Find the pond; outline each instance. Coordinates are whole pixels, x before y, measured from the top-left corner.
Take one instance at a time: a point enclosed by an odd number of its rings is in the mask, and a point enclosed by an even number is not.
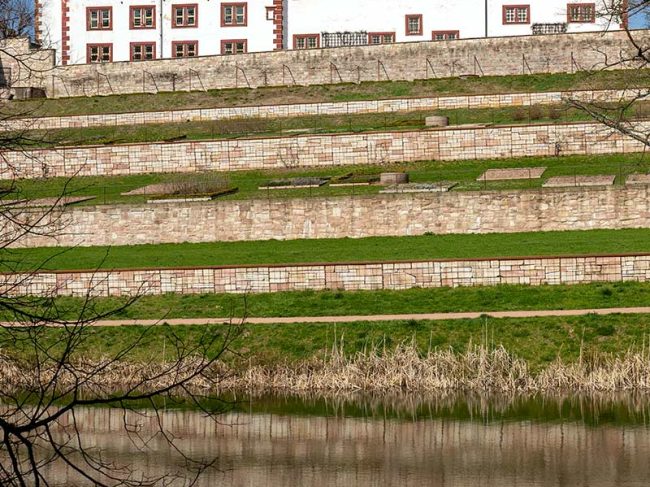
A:
[[[636,486],[647,485],[650,476],[650,398],[642,396],[490,397],[457,395],[427,398],[410,396],[378,397],[237,397],[231,409],[214,421],[195,409],[178,405],[160,411],[160,422],[173,437],[173,447],[157,432],[157,421],[152,411],[140,410],[127,413],[127,422],[138,437],[126,434],[121,410],[85,409],[76,411],[77,422],[87,446],[104,449],[104,454],[139,471],[155,475],[165,472],[182,472],[184,464],[175,447],[195,458],[216,458],[215,468],[204,473],[198,485],[266,486],[339,486],[372,485],[420,486]],[[52,475],[60,485],[73,485],[78,480],[68,469],[55,464],[43,472]],[[141,441],[148,441],[147,448],[141,449]]]

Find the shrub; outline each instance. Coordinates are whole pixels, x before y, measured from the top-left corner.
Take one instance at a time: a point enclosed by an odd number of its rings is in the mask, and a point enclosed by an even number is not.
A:
[[[542,109],[538,106],[531,106],[529,109],[529,116],[531,120],[538,120],[542,118],[543,118],[543,113]]]
[[[229,181],[226,176],[213,174],[208,175],[204,174],[176,174],[169,182],[168,190],[164,193],[171,195],[190,195],[209,194],[221,192],[229,187]]]

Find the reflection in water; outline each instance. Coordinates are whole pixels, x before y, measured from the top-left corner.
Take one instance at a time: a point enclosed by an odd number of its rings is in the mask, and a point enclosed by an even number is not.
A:
[[[650,474],[650,430],[645,424],[648,401],[630,396],[617,401],[594,398],[551,400],[539,398],[480,399],[449,397],[427,403],[416,399],[393,398],[402,405],[364,398],[354,400],[271,398],[260,397],[219,418],[219,423],[208,420],[199,412],[190,410],[169,410],[160,415],[164,428],[176,436],[174,445],[196,457],[218,457],[218,471],[209,471],[199,485],[274,486],[432,485],[437,486],[613,486],[647,485]],[[85,409],[76,412],[77,422],[89,444],[106,450],[107,454],[140,470],[155,473],[181,465],[180,459],[159,436],[153,438],[147,451],[138,451],[124,433],[121,410]],[[156,420],[149,414],[130,413],[128,420],[143,433],[156,431]],[[70,485],[72,476],[60,466],[52,467],[62,485]]]

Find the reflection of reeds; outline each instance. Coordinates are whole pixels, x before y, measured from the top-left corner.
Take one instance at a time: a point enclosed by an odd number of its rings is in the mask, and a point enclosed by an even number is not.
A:
[[[230,390],[338,393],[370,392],[383,394],[436,391],[460,391],[512,393],[556,392],[560,391],[583,392],[650,391],[650,357],[645,353],[629,351],[622,355],[600,355],[581,359],[574,363],[563,363],[560,358],[536,374],[531,371],[526,361],[516,357],[502,347],[469,346],[463,354],[449,350],[434,350],[422,355],[414,344],[404,344],[391,351],[375,348],[347,356],[338,351],[337,346],[328,357],[293,364],[285,363],[269,366],[254,365],[235,370],[220,364],[211,370],[212,378],[202,377],[192,381],[191,387],[217,392]],[[87,378],[86,387],[105,389],[131,387],[143,382],[150,387],[163,387],[173,374],[160,375],[161,371],[169,369],[169,364],[110,363],[98,376]],[[7,387],[30,387],[38,381],[48,380],[55,368],[40,367],[40,376],[6,357],[0,357],[0,385]],[[58,381],[62,386],[73,384],[80,371],[96,369],[98,362],[88,362],[87,366],[76,364],[76,376],[62,374]],[[195,362],[185,361],[179,365],[179,373],[186,374],[202,362],[198,357]]]

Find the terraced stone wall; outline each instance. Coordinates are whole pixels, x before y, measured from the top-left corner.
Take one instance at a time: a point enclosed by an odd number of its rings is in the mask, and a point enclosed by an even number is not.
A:
[[[411,161],[436,160],[444,161],[581,154],[625,153],[642,151],[644,147],[642,143],[597,123],[566,123],[568,124],[470,127],[412,131],[375,132],[355,134],[313,135],[271,138],[115,145],[47,149],[19,152],[5,152],[0,155],[0,179],[52,177],[61,176],[106,176],[170,172],[227,171],[321,167],[348,165],[386,164]]]
[[[45,220],[38,229],[38,233],[55,236],[32,234],[22,238],[16,243],[22,247],[121,245],[193,242],[311,239],[326,238],[421,235],[429,232],[435,234],[496,233],[629,228],[650,228],[650,186],[616,186],[601,188],[549,189],[472,192],[394,194],[358,196],[216,201],[205,203],[185,203],[87,206],[71,209],[61,215],[50,214],[55,220],[49,227]],[[26,217],[38,216],[37,210],[32,210]]]
[[[84,96],[183,90],[197,90],[288,85],[305,85],[451,77],[462,75],[516,75],[534,73],[571,73],[577,70],[597,69],[632,52],[631,45],[623,32],[594,33],[587,33],[458,40],[452,43],[428,42],[400,43],[388,45],[255,53],[240,55],[158,60],[133,63],[129,62],[60,66],[54,72],[34,73],[33,85],[45,87],[49,97]],[[644,30],[636,34],[640,40],[648,36]]]
[[[65,296],[107,296],[217,293],[261,293],[309,290],[402,290],[416,287],[427,288],[513,284],[537,286],[542,285],[577,284],[612,281],[650,282],[650,255],[617,256],[542,257],[471,260],[439,260],[407,262],[285,265],[272,266],[226,267],[184,269],[122,270],[95,272],[45,272],[32,275],[0,275],[0,288],[14,295]]]
[[[391,99],[356,101],[227,107],[219,108],[205,108],[159,111],[116,113],[42,117],[0,120],[0,131],[23,130],[37,130],[168,123],[197,122],[254,118],[267,119],[321,115],[326,116],[377,113],[389,113],[445,109],[476,109],[506,107],[561,104],[568,99],[591,101],[617,102],[632,99],[643,92],[632,88],[631,90],[593,90],[495,94],[485,95],[467,95],[436,97]]]

